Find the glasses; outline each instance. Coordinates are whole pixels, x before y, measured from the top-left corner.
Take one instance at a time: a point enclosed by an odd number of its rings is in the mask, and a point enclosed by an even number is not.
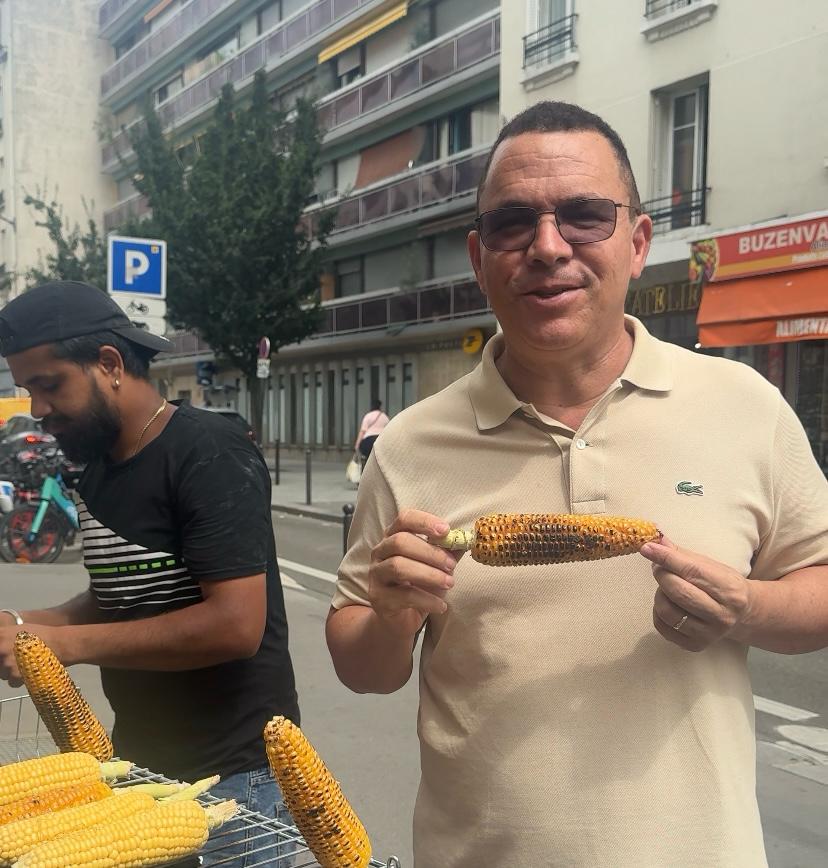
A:
[[[617,222],[617,211],[619,207],[627,208],[635,214],[641,213],[639,207],[615,202],[610,199],[592,198],[574,200],[564,203],[553,209],[541,211],[526,206],[509,206],[484,212],[476,218],[475,222],[482,244],[491,251],[514,251],[528,248],[534,241],[540,216],[553,213],[559,234],[568,244],[583,244],[606,240],[614,233]]]

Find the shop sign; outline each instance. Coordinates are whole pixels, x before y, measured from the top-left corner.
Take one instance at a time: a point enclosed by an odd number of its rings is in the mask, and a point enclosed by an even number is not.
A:
[[[688,274],[691,281],[712,282],[747,276],[808,267],[828,262],[828,213],[818,217],[731,233],[693,243]]]
[[[697,283],[683,282],[644,288],[638,288],[629,290],[626,298],[625,309],[628,314],[638,317],[642,317],[697,310],[700,302],[700,287]]]
[[[483,334],[481,329],[477,328],[470,328],[464,334],[462,340],[462,348],[465,353],[473,355],[477,353],[483,346]]]

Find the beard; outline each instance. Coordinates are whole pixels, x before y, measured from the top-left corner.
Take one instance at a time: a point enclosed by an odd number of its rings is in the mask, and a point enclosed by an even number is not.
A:
[[[73,462],[85,464],[105,456],[110,452],[119,438],[122,428],[122,421],[117,409],[108,404],[96,382],[92,379],[90,401],[84,412],[84,418],[79,421],[72,421],[64,417],[50,417],[50,422],[61,432],[54,435],[62,451]]]

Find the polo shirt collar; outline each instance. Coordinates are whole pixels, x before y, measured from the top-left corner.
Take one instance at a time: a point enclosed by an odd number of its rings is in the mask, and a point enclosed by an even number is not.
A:
[[[502,351],[504,338],[499,332],[485,345],[480,363],[470,376],[468,391],[479,430],[495,429],[519,410],[530,406],[519,400],[505,382],[497,369],[495,361]],[[673,380],[671,363],[667,346],[652,336],[638,319],[625,315],[627,327],[633,334],[634,342],[633,352],[619,380],[639,388],[652,391],[665,392],[671,390]]]

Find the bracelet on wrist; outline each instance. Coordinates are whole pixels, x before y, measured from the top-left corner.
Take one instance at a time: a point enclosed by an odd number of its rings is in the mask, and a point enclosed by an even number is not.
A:
[[[8,608],[0,608],[0,613],[5,613],[11,615],[16,625],[20,626],[24,624],[24,620],[18,611]]]

